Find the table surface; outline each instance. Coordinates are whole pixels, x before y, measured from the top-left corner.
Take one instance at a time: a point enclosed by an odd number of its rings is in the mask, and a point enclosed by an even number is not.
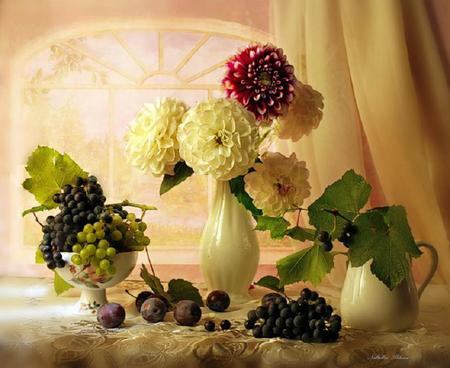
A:
[[[124,304],[127,314],[126,322],[120,328],[107,330],[98,325],[94,316],[77,316],[72,313],[79,292],[74,289],[59,297],[54,296],[51,280],[32,278],[0,278],[0,358],[1,366],[7,368],[14,365],[21,368],[48,367],[141,367],[312,367],[450,367],[450,293],[443,285],[431,285],[425,292],[421,301],[419,320],[415,328],[402,333],[367,332],[344,327],[339,342],[326,344],[309,344],[299,341],[276,338],[270,339],[256,339],[242,327],[247,310],[257,307],[260,296],[268,291],[261,289],[251,290],[252,301],[234,307],[225,313],[212,313],[207,309],[203,310],[203,318],[230,319],[234,328],[228,331],[206,332],[201,323],[194,327],[181,327],[174,323],[170,312],[166,317],[166,322],[151,324],[145,322],[135,310],[133,299],[125,293],[125,288],[136,294],[145,287],[141,281],[126,281],[108,291],[108,300]],[[318,291],[329,300],[332,305],[338,306],[339,290],[332,287],[321,286]],[[292,289],[287,293],[298,294],[298,290]]]

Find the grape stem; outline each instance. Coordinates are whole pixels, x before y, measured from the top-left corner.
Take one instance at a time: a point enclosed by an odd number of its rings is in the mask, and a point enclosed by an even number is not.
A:
[[[117,203],[113,203],[105,205],[108,206],[113,206],[118,205],[122,206],[133,207],[141,209],[144,212],[148,210],[156,210],[158,209],[154,206],[151,206],[147,205],[134,203],[129,201],[130,200],[124,200],[124,201]]]
[[[125,291],[125,292],[132,297],[136,299],[137,299],[137,297],[129,292],[126,288]]]
[[[350,223],[354,222],[343,215],[337,210],[332,210],[324,208],[322,208],[322,210],[331,214],[336,217],[340,217],[346,221]]]
[[[32,212],[32,213],[34,217],[36,222],[43,228],[44,226],[40,221],[35,212]]]
[[[146,254],[151,270],[153,276],[156,277],[156,276],[151,260],[149,255],[148,248],[149,247],[145,246],[145,250]]]

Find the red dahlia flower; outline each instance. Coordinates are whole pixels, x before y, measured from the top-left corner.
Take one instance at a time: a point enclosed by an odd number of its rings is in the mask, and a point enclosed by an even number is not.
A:
[[[258,121],[271,120],[281,115],[286,111],[289,104],[294,98],[294,87],[296,83],[293,66],[289,64],[281,48],[277,48],[272,45],[263,45],[257,44],[248,47],[239,53],[233,56],[226,64],[227,68],[226,75],[222,82],[224,86],[227,96],[236,99],[250,111],[254,113]]]

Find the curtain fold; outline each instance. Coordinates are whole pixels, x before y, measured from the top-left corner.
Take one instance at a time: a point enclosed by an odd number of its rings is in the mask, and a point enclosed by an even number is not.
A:
[[[410,224],[416,238],[431,242],[439,250],[440,264],[436,280],[450,283],[450,250],[449,245],[450,223],[450,148],[450,92],[445,76],[445,71],[423,1],[379,0],[345,0],[339,1],[317,0],[274,0],[274,30],[277,45],[284,48],[290,61],[294,63],[298,76],[323,94],[325,101],[324,119],[318,129],[297,143],[279,142],[281,149],[297,152],[300,158],[306,160],[312,174],[313,198],[323,191],[324,187],[342,175],[347,169],[352,168],[366,177],[374,188],[370,205],[401,204],[406,207]],[[424,256],[414,270],[419,278],[423,277],[428,266]],[[341,282],[344,270],[341,263],[332,278]]]

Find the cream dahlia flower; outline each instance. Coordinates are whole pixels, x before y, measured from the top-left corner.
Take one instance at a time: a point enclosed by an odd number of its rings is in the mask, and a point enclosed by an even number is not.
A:
[[[158,100],[152,104],[145,104],[143,108],[138,112],[125,137],[126,143],[126,154],[131,164],[146,172],[149,171],[155,176],[161,176],[165,174],[174,174],[174,168],[176,164],[180,159],[179,150],[179,146],[177,138],[177,131],[187,107],[184,103],[173,98],[164,98]]]
[[[297,81],[294,93],[295,93],[295,97],[293,101],[290,105],[286,114],[278,118],[279,124],[279,129],[278,134],[281,139],[290,139],[295,142],[305,135],[309,135],[313,129],[317,128],[322,118],[322,110],[324,106],[323,101],[323,96],[317,91],[310,86]]]
[[[196,173],[211,175],[218,180],[229,180],[237,176],[245,174],[255,161],[257,154],[259,139],[255,116],[235,100],[224,98],[218,98],[200,102],[189,110],[184,116],[178,131],[178,139],[180,146],[180,155]]]
[[[276,217],[284,215],[286,211],[302,205],[305,198],[310,195],[310,185],[308,181],[309,173],[305,166],[305,162],[297,160],[294,152],[290,157],[286,157],[279,153],[267,152],[261,156],[262,163],[256,163],[254,166],[255,170],[244,177],[245,185],[245,189],[253,200],[256,207],[262,210],[264,215]]]

